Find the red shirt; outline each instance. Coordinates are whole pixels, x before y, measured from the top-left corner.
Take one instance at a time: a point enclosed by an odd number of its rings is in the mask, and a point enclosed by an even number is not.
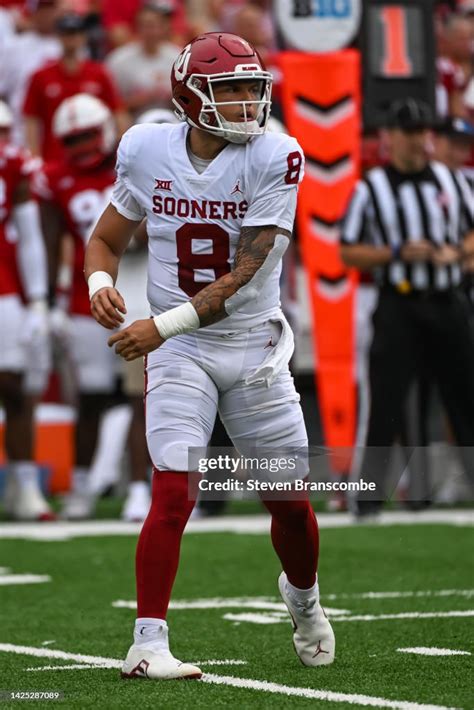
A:
[[[74,255],[73,276],[70,305],[70,313],[90,316],[90,309],[88,288],[83,275],[85,247],[95,224],[109,202],[115,179],[115,171],[109,164],[96,168],[91,172],[79,171],[65,162],[47,164],[35,179],[35,194],[42,201],[54,203],[63,215],[65,231],[69,232],[74,239]]]
[[[45,160],[50,161],[62,159],[62,147],[52,134],[52,127],[53,115],[63,100],[78,93],[86,93],[95,96],[103,101],[113,112],[121,108],[122,104],[112,79],[107,70],[103,65],[97,62],[86,60],[81,63],[78,71],[73,74],[67,73],[61,60],[52,63],[34,73],[31,78],[24,102],[23,112],[26,116],[35,117],[41,121],[43,130],[42,143],[42,155]]]
[[[22,286],[17,266],[16,247],[16,233],[9,232],[7,223],[11,216],[14,205],[15,193],[19,185],[25,178],[30,176],[38,164],[38,160],[33,160],[30,154],[26,151],[10,144],[0,142],[0,295],[13,294],[22,294]]]

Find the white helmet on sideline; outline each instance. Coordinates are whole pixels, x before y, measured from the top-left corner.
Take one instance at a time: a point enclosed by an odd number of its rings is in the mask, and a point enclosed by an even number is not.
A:
[[[179,122],[174,112],[168,109],[160,108],[154,108],[146,111],[138,116],[136,120],[136,124],[151,123],[161,124],[166,123],[173,123],[175,124]]]
[[[12,127],[13,123],[13,116],[12,112],[10,108],[4,101],[0,100],[0,129],[8,129]]]
[[[115,148],[117,139],[114,121],[111,111],[101,100],[89,94],[81,93],[64,100],[55,112],[53,119],[53,133],[64,145],[68,159],[78,167],[89,169],[96,167],[107,157],[112,154]]]

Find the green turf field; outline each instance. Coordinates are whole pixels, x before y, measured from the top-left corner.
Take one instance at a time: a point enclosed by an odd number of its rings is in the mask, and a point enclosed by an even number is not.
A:
[[[205,673],[204,681],[180,682],[121,681],[118,669],[130,643],[133,624],[134,575],[133,564],[135,541],[133,537],[84,537],[62,541],[0,540],[0,606],[0,691],[59,691],[65,694],[61,705],[73,708],[276,708],[330,708],[389,707],[410,710],[416,707],[474,707],[472,655],[430,656],[399,652],[400,648],[435,648],[473,653],[474,535],[473,528],[445,525],[362,527],[321,530],[320,582],[323,602],[333,620],[337,641],[337,659],[332,667],[309,670],[300,665],[291,645],[291,627],[277,597],[276,580],[279,570],[268,536],[225,533],[187,534],[183,540],[182,561],[175,589],[176,608],[169,613],[172,649],[180,660],[200,662]],[[4,585],[2,576],[25,573],[50,576],[50,582]],[[5,702],[0,707],[17,707],[23,701]],[[429,616],[401,616],[408,612]],[[389,595],[369,595],[375,592],[394,593]],[[45,701],[28,706],[45,706]]]

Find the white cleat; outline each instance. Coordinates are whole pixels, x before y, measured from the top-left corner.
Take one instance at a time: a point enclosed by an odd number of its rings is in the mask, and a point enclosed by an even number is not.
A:
[[[198,679],[202,677],[202,672],[200,668],[191,664],[182,662],[173,657],[170,651],[165,649],[153,650],[141,647],[134,644],[130,649],[124,662],[120,676],[124,679],[142,678],[154,680],[165,680]]]
[[[295,603],[286,592],[287,577],[283,571],[278,580],[278,584],[281,595],[287,607],[292,620],[294,629],[293,640],[295,650],[303,665],[312,667],[331,664],[335,657],[335,637],[332,627],[316,597],[304,603]]]
[[[50,521],[55,519],[56,517],[42,493],[36,481],[32,481],[21,485],[16,484],[16,493],[13,499],[8,500],[11,491],[7,492],[6,508],[11,515],[15,520],[26,521]]]
[[[130,484],[127,497],[124,504],[121,515],[122,519],[129,522],[140,522],[144,521],[148,514],[151,503],[151,497],[148,482],[142,481]]]
[[[65,497],[63,507],[61,513],[61,518],[68,520],[83,520],[91,518],[95,510],[96,499],[95,496],[89,493],[80,493],[74,491]]]

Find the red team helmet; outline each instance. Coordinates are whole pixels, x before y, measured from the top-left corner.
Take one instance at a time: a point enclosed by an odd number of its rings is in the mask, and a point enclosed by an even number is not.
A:
[[[236,35],[220,32],[213,32],[198,36],[184,48],[174,63],[171,74],[173,101],[176,113],[180,119],[197,128],[222,137],[233,143],[245,143],[254,136],[264,133],[270,113],[272,76],[266,69],[258,53],[247,41]],[[214,97],[213,87],[217,83],[226,80],[260,80],[262,87],[255,120],[236,122],[226,121],[219,112],[219,106],[238,104],[242,107],[246,119],[247,105],[255,101],[235,101],[217,102]]]
[[[117,139],[113,117],[111,111],[100,99],[88,94],[77,94],[64,100],[55,112],[53,119],[53,133],[63,144],[67,160],[79,169],[90,170],[100,165],[114,151]]]

